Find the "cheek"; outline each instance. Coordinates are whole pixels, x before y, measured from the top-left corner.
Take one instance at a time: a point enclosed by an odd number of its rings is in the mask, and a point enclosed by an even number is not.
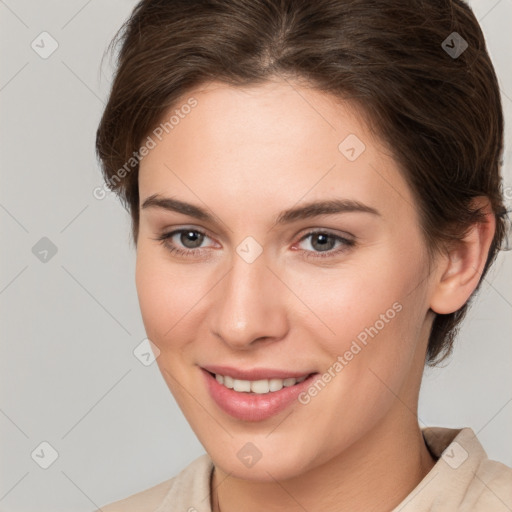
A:
[[[298,295],[306,297],[314,314],[310,316],[318,328],[321,321],[323,336],[311,338],[317,339],[327,357],[325,363],[332,366],[341,355],[343,371],[350,380],[371,380],[375,383],[376,377],[371,375],[370,368],[392,384],[403,378],[410,367],[420,336],[420,330],[426,312],[425,287],[422,283],[424,270],[419,252],[413,259],[410,254],[403,255],[392,246],[378,255],[376,250],[371,256],[339,270],[329,269],[330,272],[295,275],[295,282],[301,283]]]
[[[309,315],[317,327],[321,325],[324,340],[328,341],[332,353],[342,351],[350,340],[357,339],[363,340],[370,335],[367,330],[383,332],[396,324],[400,306],[408,291],[408,283],[412,282],[406,274],[398,270],[397,266],[387,264],[380,260],[378,265],[370,261],[336,269],[322,269],[321,273],[317,269],[307,272],[298,272],[289,278],[288,283],[295,283],[294,290],[297,296],[305,298],[304,302],[309,306]]]
[[[311,303],[318,307],[314,312],[336,333],[317,339],[315,350],[322,348],[324,366],[322,375],[325,385],[312,386],[302,400],[311,416],[321,417],[324,436],[343,446],[347,439],[355,439],[356,433],[375,425],[390,409],[396,401],[397,395],[406,403],[408,399],[401,394],[406,391],[410,373],[420,338],[423,292],[419,287],[411,293],[419,279],[418,269],[400,269],[401,265],[383,267],[374,273],[369,265],[364,273],[353,272],[336,280],[331,278],[310,287],[311,293]],[[322,292],[320,284],[326,285]]]
[[[139,305],[147,337],[157,346],[160,352],[156,362],[164,379],[173,395],[187,416],[190,407],[194,412],[194,403],[190,403],[190,397],[183,389],[192,389],[195,384],[187,371],[189,367],[187,362],[186,347],[189,341],[194,339],[195,334],[189,321],[200,298],[206,292],[200,289],[199,281],[191,282],[189,273],[185,272],[176,265],[171,265],[159,249],[145,247],[141,243],[137,249],[135,277]]]
[[[198,283],[192,283],[187,279],[186,272],[181,271],[176,265],[170,265],[159,249],[145,247],[143,243],[137,249],[137,254],[135,276],[136,286],[140,309],[147,335],[151,340],[156,342],[161,350],[169,347],[165,340],[172,339],[176,327],[198,299],[200,291],[197,287]]]

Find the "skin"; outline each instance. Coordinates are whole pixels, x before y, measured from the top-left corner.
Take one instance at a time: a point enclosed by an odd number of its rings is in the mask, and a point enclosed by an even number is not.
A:
[[[417,419],[418,397],[433,312],[450,313],[463,305],[477,285],[494,231],[493,216],[488,212],[488,221],[471,229],[463,242],[429,262],[415,201],[388,149],[371,133],[355,107],[297,83],[277,80],[253,87],[235,88],[215,81],[190,92],[199,104],[142,159],[139,176],[140,205],[152,194],[178,199],[207,209],[216,219],[212,223],[157,207],[141,209],[136,262],[136,286],[146,333],[160,351],[156,362],[180,408],[216,466],[212,480],[213,510],[236,511],[243,502],[245,511],[355,511],[388,511],[401,502],[436,463],[423,442]],[[371,326],[397,302],[402,308],[306,406],[298,402],[268,420],[252,422],[232,418],[219,409],[208,394],[199,365],[222,364],[243,368],[269,367],[323,374],[366,328]],[[336,198],[356,200],[379,211],[379,215],[357,212],[323,215],[282,225],[273,223],[280,211],[315,200]],[[355,161],[349,161],[337,147],[349,134],[355,134],[367,147]],[[254,238],[264,251],[253,263],[247,263],[235,250],[248,235]],[[155,239],[161,234],[184,228],[203,230],[207,236],[196,244],[177,234],[165,244]],[[254,466],[247,468],[236,455],[249,440],[263,455]],[[331,238],[323,252],[316,235],[303,238],[312,229],[355,240],[353,247]],[[169,251],[169,245],[195,252],[193,256],[178,255]]]

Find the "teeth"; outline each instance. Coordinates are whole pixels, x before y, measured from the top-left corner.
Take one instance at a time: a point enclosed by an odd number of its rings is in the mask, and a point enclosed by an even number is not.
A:
[[[269,380],[264,379],[262,380],[254,381],[250,382],[250,390],[254,393],[263,394],[268,393],[269,391]],[[243,381],[245,382],[249,382],[250,381]]]
[[[215,374],[216,381],[230,389],[233,389],[238,392],[251,392],[257,394],[264,394],[281,390],[284,387],[290,387],[305,380],[307,376],[296,378],[277,379],[277,378],[252,381],[236,379],[229,376],[224,376],[219,374]]]

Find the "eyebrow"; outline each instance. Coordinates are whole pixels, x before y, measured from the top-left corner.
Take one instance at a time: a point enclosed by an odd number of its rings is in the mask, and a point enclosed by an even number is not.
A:
[[[345,199],[330,199],[311,202],[301,206],[288,209],[281,212],[276,219],[275,224],[280,225],[287,224],[296,221],[323,215],[328,215],[351,212],[357,212],[368,213],[379,216],[381,215],[379,211],[374,208],[355,200]],[[214,217],[204,209],[198,206],[175,199],[166,197],[162,197],[157,194],[153,194],[144,200],[140,209],[157,208],[179,213],[204,221],[214,223],[215,221]]]

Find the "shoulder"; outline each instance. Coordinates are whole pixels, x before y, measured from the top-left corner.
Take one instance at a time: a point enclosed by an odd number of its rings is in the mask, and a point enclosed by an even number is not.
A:
[[[198,502],[197,510],[209,510],[209,501],[204,498],[209,496],[211,473],[213,469],[213,463],[208,454],[204,454],[194,460],[177,475],[145,490],[131,495],[121,500],[107,504],[93,512],[157,512],[171,510],[171,506],[180,508],[183,502],[184,510],[188,509],[187,503]]]
[[[121,500],[110,503],[102,507],[94,512],[154,512],[159,506],[172,487],[177,477],[172,478],[167,480],[145,490],[131,495]]]
[[[481,511],[502,511],[507,512],[512,510],[512,469],[501,462],[489,459],[484,459],[480,463],[472,481],[466,492],[465,500],[474,510]]]
[[[435,489],[437,496],[442,495],[445,503],[452,499],[453,509],[477,512],[510,512],[512,508],[512,468],[498,461],[489,459],[477,436],[471,428],[452,429],[437,427],[423,429],[424,437],[430,449],[439,459],[432,471],[432,476],[441,475],[437,483],[431,490]]]

